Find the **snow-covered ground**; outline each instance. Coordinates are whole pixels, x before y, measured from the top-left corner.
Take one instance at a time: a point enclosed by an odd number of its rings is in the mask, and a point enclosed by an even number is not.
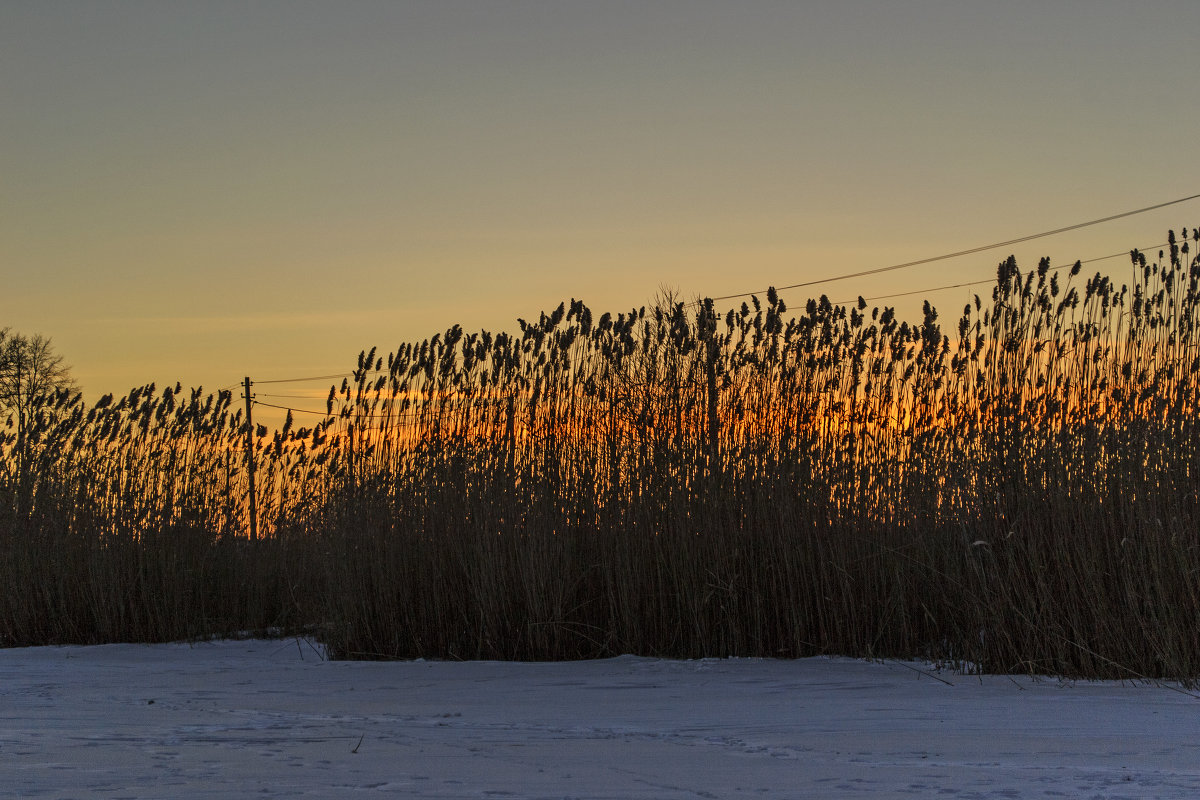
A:
[[[384,792],[415,798],[870,798],[897,797],[1019,798],[1200,798],[1200,700],[1163,687],[939,674],[949,685],[904,665],[839,659],[670,661],[628,657],[581,663],[330,662],[306,641],[217,642],[194,645],[73,647],[0,650],[0,796],[61,798],[358,797]]]

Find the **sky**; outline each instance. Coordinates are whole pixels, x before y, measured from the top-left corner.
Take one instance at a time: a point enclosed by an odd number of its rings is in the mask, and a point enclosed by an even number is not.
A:
[[[423,339],[452,325],[497,331],[577,297],[598,313],[645,305],[666,289],[685,299],[748,292],[914,260],[1086,221],[1200,192],[1192,166],[1200,114],[1194,94],[1200,67],[1200,5],[1191,0],[1013,2],[499,2],[81,2],[0,0],[0,327],[51,337],[90,399],[151,382],[211,388],[352,370],[360,350]],[[1163,243],[1167,229],[1200,225],[1200,200],[1029,244],[783,295],[794,308],[821,291],[835,301],[986,279],[1010,252],[1031,268],[1042,255],[1066,263]],[[962,289],[928,294],[950,322],[970,294]],[[884,301],[915,318],[921,297]],[[1118,258],[1096,266],[1120,277],[1128,263]],[[296,390],[325,394],[329,383]]]

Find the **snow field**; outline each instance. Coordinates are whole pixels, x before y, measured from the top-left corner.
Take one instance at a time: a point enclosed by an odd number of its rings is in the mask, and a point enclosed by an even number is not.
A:
[[[628,657],[588,662],[331,662],[305,640],[0,649],[0,796],[26,798],[410,797],[415,798],[904,798],[1200,798],[1200,699],[1165,687],[937,673],[948,685],[907,665],[839,659],[674,661]]]

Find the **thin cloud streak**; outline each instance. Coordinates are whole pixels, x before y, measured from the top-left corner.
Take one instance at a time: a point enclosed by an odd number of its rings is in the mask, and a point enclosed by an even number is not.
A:
[[[132,327],[143,329],[186,329],[196,333],[244,333],[274,331],[302,331],[309,333],[331,326],[348,325],[360,326],[365,322],[382,322],[401,315],[394,309],[356,309],[342,311],[295,313],[264,313],[221,315],[167,316],[108,316],[85,318],[78,320],[84,324]]]

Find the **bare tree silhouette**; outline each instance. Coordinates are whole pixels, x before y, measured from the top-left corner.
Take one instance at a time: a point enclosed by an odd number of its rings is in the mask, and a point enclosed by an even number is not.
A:
[[[78,393],[77,385],[62,357],[53,348],[51,340],[38,334],[27,336],[11,332],[8,327],[0,330],[0,418],[4,427],[15,434],[16,474],[11,476],[14,480],[14,499],[18,513],[24,506],[31,480],[30,467],[36,446],[36,428],[40,415],[65,405],[57,401]]]

